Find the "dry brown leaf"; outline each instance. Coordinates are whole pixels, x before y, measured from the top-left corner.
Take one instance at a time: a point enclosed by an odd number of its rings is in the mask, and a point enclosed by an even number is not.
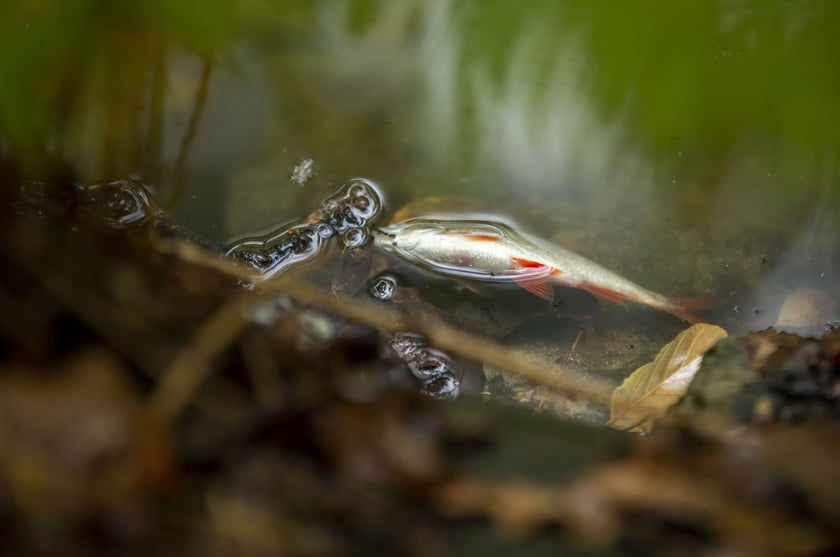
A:
[[[728,334],[718,326],[702,323],[698,323],[683,331],[661,349],[654,361],[642,366],[625,379],[621,386],[614,391],[611,402],[611,417],[608,424],[618,429],[647,432],[652,428],[654,419],[663,415],[669,407],[676,403],[685,392],[699,368],[704,353]]]

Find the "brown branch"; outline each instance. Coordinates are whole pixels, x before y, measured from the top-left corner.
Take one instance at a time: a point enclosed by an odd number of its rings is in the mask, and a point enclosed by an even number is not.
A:
[[[257,300],[254,296],[243,293],[227,302],[198,329],[192,342],[181,351],[162,375],[160,380],[148,403],[148,412],[162,424],[172,423],[190,403],[198,390],[212,371],[214,359],[224,352],[236,339],[248,323],[249,310]]]
[[[303,303],[389,333],[414,332],[425,336],[430,344],[453,355],[477,361],[489,361],[511,373],[547,387],[585,398],[599,404],[608,405],[612,388],[601,385],[572,372],[559,370],[556,364],[514,353],[507,347],[457,329],[426,313],[407,315],[390,307],[333,294],[298,280],[287,274],[257,283],[257,292],[246,292],[230,301],[200,328],[193,341],[175,359],[162,378],[150,404],[153,414],[167,421],[174,419],[188,404],[211,369],[212,360],[231,344],[247,322],[247,315],[261,300],[259,293],[284,293]],[[209,267],[242,280],[255,281],[253,273],[231,262],[183,241],[172,239],[161,243],[160,247],[194,263]]]

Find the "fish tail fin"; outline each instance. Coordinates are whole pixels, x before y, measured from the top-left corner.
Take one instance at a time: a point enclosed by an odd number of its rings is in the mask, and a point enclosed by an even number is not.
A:
[[[687,297],[668,297],[666,305],[661,309],[681,319],[690,323],[697,323],[703,320],[695,315],[695,311],[708,309],[711,305],[711,301],[707,298]]]

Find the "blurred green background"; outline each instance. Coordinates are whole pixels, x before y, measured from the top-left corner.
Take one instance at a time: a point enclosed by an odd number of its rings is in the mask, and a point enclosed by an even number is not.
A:
[[[230,184],[206,183],[223,165],[228,181],[238,178],[246,196],[261,197],[289,185],[285,177],[301,157],[314,157],[322,179],[335,182],[358,173],[378,178],[406,197],[415,197],[418,190],[488,194],[510,187],[540,191],[589,190],[604,179],[646,192],[663,172],[682,172],[711,187],[743,160],[765,159],[779,172],[796,173],[803,164],[836,174],[840,113],[840,74],[836,70],[840,4],[814,0],[623,1],[487,0],[315,1],[199,0],[107,2],[103,0],[13,0],[0,6],[0,128],[5,148],[36,174],[47,160],[65,160],[87,181],[134,174],[157,188],[168,205],[183,203],[179,172],[199,177],[204,189],[230,188]],[[204,106],[196,107],[204,63],[208,64]],[[180,152],[195,111],[194,134],[186,154]],[[284,205],[297,206],[297,192],[274,192],[274,199],[290,197]],[[771,184],[768,191],[790,193],[792,184]],[[246,228],[229,215],[231,232]]]
[[[779,260],[808,248],[807,257],[826,263],[822,268],[795,267],[813,280],[835,277],[840,140],[839,3],[828,0],[603,0],[459,0],[154,0],[105,1],[13,0],[0,4],[0,147],[32,177],[45,174],[58,160],[87,183],[133,176],[145,182],[182,223],[219,242],[302,217],[347,179],[360,175],[379,183],[392,209],[429,195],[456,194],[480,200],[482,209],[508,214],[548,238],[557,234],[573,248],[626,245],[662,251],[659,274],[676,253],[687,264],[676,274],[685,276],[695,259],[704,257],[722,269],[768,252]],[[315,174],[303,187],[290,181],[291,170],[304,158],[314,159]]]

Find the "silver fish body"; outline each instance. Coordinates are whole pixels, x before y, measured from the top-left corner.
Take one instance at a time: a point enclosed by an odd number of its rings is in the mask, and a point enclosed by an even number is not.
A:
[[[619,303],[629,300],[669,312],[689,321],[697,320],[676,301],[647,289],[596,263],[583,256],[543,239],[516,230],[507,224],[497,221],[448,218],[412,218],[381,229],[375,234],[375,243],[385,250],[428,269],[446,275],[491,282],[515,282],[534,294],[550,298],[548,283],[584,289],[609,300]]]

